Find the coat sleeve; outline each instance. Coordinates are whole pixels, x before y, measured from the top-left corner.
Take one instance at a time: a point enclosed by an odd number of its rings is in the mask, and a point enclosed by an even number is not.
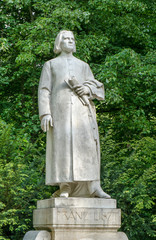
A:
[[[52,88],[52,80],[50,64],[49,62],[46,62],[43,67],[41,75],[40,80],[38,91],[38,98],[39,114],[40,120],[44,114],[45,115],[49,114],[51,115],[50,99],[51,92]]]
[[[93,99],[95,98],[99,100],[104,100],[105,96],[104,92],[104,88],[103,84],[96,80],[95,80],[92,72],[88,64],[86,64],[85,73],[85,79],[86,79],[84,83],[82,84],[86,86],[90,89],[90,98]]]

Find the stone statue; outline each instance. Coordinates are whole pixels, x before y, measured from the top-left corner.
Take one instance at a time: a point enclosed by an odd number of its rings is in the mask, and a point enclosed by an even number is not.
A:
[[[55,41],[54,52],[59,55],[55,58],[48,61],[44,64],[40,80],[38,95],[39,103],[39,112],[42,131],[47,132],[46,155],[46,185],[60,185],[60,190],[52,196],[59,194],[60,197],[93,197],[110,198],[110,196],[103,191],[100,185],[100,150],[98,130],[95,107],[92,101],[92,99],[104,100],[104,89],[103,84],[96,80],[95,80],[88,64],[80,60],[73,56],[73,52],[76,52],[75,40],[72,32],[63,30],[58,35]]]

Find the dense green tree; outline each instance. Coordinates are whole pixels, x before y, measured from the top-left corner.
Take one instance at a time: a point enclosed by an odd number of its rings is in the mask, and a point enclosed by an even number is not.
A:
[[[122,230],[127,232],[129,239],[154,239],[155,233],[155,218],[156,220],[155,211],[155,200],[156,178],[156,171],[155,156],[156,152],[155,145],[155,140],[149,137],[145,137],[140,140],[127,142],[117,143],[113,140],[110,133],[107,137],[103,137],[102,146],[102,169],[103,187],[112,194],[110,195],[116,199],[117,199],[118,205],[122,210]],[[137,233],[139,228],[139,234]]]
[[[63,29],[68,29],[74,31],[77,43],[77,57],[89,63],[96,78],[104,83],[106,91],[106,101],[96,103],[100,134],[102,158],[102,185],[105,190],[118,200],[118,206],[123,210],[122,230],[126,232],[130,240],[154,240],[156,234],[154,230],[155,219],[154,214],[156,189],[155,162],[155,139],[154,135],[155,113],[155,84],[156,70],[155,33],[156,29],[155,20],[156,4],[154,0],[118,0],[63,0],[0,0],[0,24],[1,28],[0,35],[0,94],[1,98],[0,103],[1,114],[0,129],[0,142],[1,146],[0,157],[1,172],[0,185],[1,189],[0,206],[1,211],[0,222],[0,239],[11,240],[21,239],[25,232],[32,228],[32,211],[38,199],[49,197],[54,189],[44,186],[45,134],[41,133],[37,107],[37,89],[42,66],[44,62],[54,57],[53,48],[54,40],[58,32]]]
[[[3,121],[0,121],[0,144],[1,148],[0,155],[0,186],[1,190],[0,207],[1,212],[0,219],[0,240],[15,239],[21,239],[22,234],[29,229],[29,226],[32,225],[32,211],[35,207],[37,200],[46,197],[50,197],[50,188],[44,185],[44,156],[41,149],[37,147],[37,141],[43,141],[38,139],[34,144],[30,142],[26,132],[22,128],[19,132],[12,124],[7,124]]]

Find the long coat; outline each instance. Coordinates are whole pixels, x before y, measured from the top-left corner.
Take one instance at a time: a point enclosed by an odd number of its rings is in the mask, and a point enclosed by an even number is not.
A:
[[[104,100],[104,91],[103,84],[95,80],[88,64],[78,59],[73,56],[68,58],[64,56],[59,56],[49,61],[44,64],[40,79],[39,90],[39,112],[40,118],[47,114],[51,114],[53,121],[53,125],[47,133],[46,154],[46,185],[54,185],[65,182],[82,181],[91,181],[100,179],[100,152],[98,130],[96,119],[95,107],[91,99]],[[82,84],[88,87],[90,91],[90,110],[72,89],[68,85],[64,80],[72,77],[73,76]]]

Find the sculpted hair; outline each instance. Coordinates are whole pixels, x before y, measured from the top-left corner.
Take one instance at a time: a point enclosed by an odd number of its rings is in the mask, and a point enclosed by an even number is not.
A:
[[[62,52],[61,46],[60,45],[62,38],[62,37],[64,33],[68,33],[69,32],[73,34],[74,37],[74,35],[72,31],[63,30],[59,32],[55,40],[54,47],[54,51],[53,49],[54,53],[59,54],[61,52]],[[73,52],[76,52],[76,46],[74,46],[74,48]]]

